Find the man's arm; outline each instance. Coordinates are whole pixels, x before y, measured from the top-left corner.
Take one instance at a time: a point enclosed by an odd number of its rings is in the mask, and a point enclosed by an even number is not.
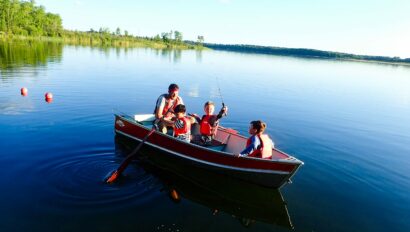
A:
[[[178,96],[179,100],[179,104],[184,104],[182,97]]]
[[[158,119],[161,119],[163,117],[162,112],[165,106],[165,98],[162,94],[157,100],[156,107],[155,117]]]

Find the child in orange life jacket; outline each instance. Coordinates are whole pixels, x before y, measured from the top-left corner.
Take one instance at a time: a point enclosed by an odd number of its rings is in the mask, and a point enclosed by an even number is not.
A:
[[[266,128],[266,124],[263,122],[259,120],[255,121],[250,122],[249,132],[252,136],[248,139],[246,147],[241,153],[236,155],[237,157],[242,156],[254,157],[258,158],[269,159],[272,157],[272,149],[274,145],[273,141],[270,139],[268,135],[264,134],[263,133]]]
[[[186,110],[186,109],[185,105],[180,104],[175,107],[174,111],[176,115],[176,116],[173,120],[174,137],[187,142],[190,142],[191,138],[191,124],[194,119],[190,117],[185,116]]]
[[[200,126],[200,131],[201,137],[200,139],[202,144],[207,145],[211,143],[215,136],[219,125],[219,119],[220,119],[227,114],[228,107],[224,106],[223,107],[218,114],[219,115],[214,115],[215,106],[213,102],[211,101],[207,101],[204,105],[205,116],[204,114],[201,119],[197,114],[193,114]]]

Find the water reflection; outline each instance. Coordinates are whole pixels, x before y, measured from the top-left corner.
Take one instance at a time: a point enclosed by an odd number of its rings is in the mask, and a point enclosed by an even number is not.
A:
[[[63,44],[60,43],[48,42],[20,41],[18,42],[12,41],[14,42],[0,42],[0,70],[1,74],[5,69],[9,72],[18,69],[22,67],[31,66],[31,67],[46,66],[48,63],[61,62],[62,58],[63,48]]]
[[[196,57],[196,59],[197,63],[201,63],[202,61],[202,50],[197,50],[195,51]]]
[[[197,167],[188,166],[180,163],[176,160],[171,161],[160,154],[147,147],[141,151],[139,158],[139,162],[133,167],[139,169],[143,168],[148,173],[160,180],[163,185],[162,192],[168,195],[170,200],[178,204],[182,201],[186,200],[201,205],[208,208],[210,218],[213,216],[217,217],[222,214],[227,214],[237,219],[240,224],[245,227],[251,227],[254,223],[262,222],[287,228],[288,229],[293,229],[292,225],[285,202],[280,191],[276,189],[271,189],[251,184],[225,176],[203,170]],[[121,154],[125,155],[129,153],[135,145],[130,140],[120,136],[116,136],[116,154]],[[166,167],[162,164],[168,164]]]
[[[170,61],[168,62],[178,63],[181,61],[182,51],[178,49],[158,49],[160,50],[155,50],[157,55],[159,55],[164,59]]]

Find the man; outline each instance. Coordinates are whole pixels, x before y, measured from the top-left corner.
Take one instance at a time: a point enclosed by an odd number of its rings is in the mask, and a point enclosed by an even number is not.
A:
[[[164,133],[168,132],[167,131],[167,126],[172,126],[172,124],[171,120],[175,115],[174,110],[176,106],[180,104],[184,104],[182,99],[179,95],[178,97],[179,91],[179,86],[176,84],[170,84],[168,88],[168,94],[161,94],[157,100],[156,105],[154,112],[156,120],[154,122],[158,128],[158,130],[162,131]]]

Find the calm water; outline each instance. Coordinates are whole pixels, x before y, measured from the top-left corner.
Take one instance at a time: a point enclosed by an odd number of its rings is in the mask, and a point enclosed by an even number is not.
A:
[[[365,63],[293,58],[212,51],[162,51],[147,49],[104,49],[43,44],[19,45],[1,44],[0,49],[0,154],[0,231],[234,231],[289,231],[289,223],[293,224],[295,231],[410,231],[410,67]],[[149,154],[142,154],[140,159],[127,169],[125,178],[115,185],[102,184],[102,180],[107,173],[117,167],[124,156],[132,150],[134,144],[115,137],[113,130],[113,112],[138,113],[151,113],[157,97],[165,91],[171,82],[178,83],[189,112],[202,113],[202,104],[209,99],[221,104],[217,79],[225,102],[231,111],[221,124],[245,133],[250,120],[261,119],[268,123],[268,131],[278,148],[306,162],[293,179],[293,184],[286,186],[279,191],[254,187],[229,179],[187,169],[181,176],[170,174],[146,165]],[[168,192],[175,188],[182,196],[179,202],[172,201]],[[49,104],[44,101],[44,92],[54,93],[54,101]],[[20,89],[24,85],[30,92],[26,97],[20,96]]]

